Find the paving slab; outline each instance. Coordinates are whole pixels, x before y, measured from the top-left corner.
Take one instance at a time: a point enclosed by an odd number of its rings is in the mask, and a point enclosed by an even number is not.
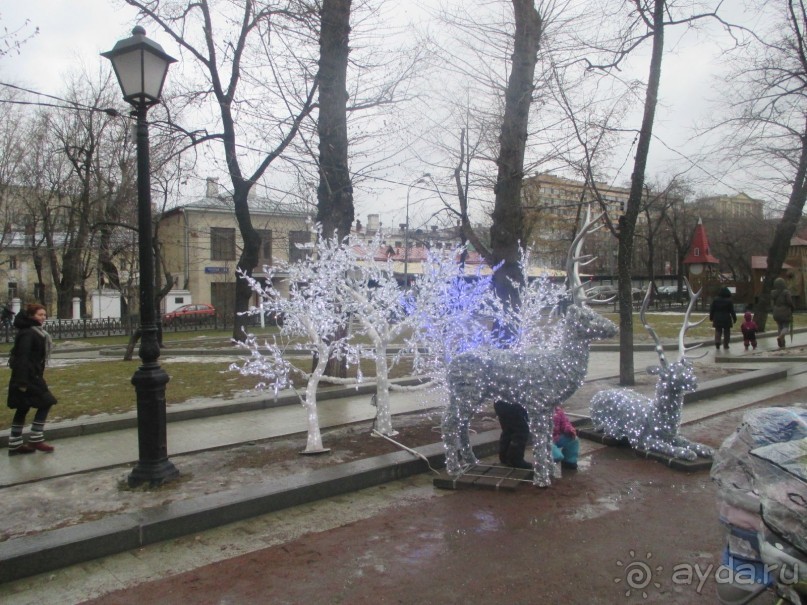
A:
[[[498,491],[513,491],[520,486],[527,484],[532,485],[532,470],[519,469],[498,465],[476,464],[464,469],[462,473],[455,477],[445,474],[441,474],[433,479],[433,485],[438,488],[445,489],[482,489]]]

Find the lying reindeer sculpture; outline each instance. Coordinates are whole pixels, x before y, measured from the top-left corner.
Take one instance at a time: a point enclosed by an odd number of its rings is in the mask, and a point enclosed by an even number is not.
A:
[[[679,335],[679,361],[672,363],[667,363],[660,340],[644,316],[650,299],[650,286],[641,307],[640,320],[654,340],[660,364],[647,369],[649,374],[659,374],[653,399],[628,389],[614,389],[598,392],[592,399],[590,409],[591,418],[594,428],[615,439],[627,439],[632,447],[664,454],[674,458],[692,461],[699,457],[710,457],[714,453],[710,447],[687,440],[678,434],[684,395],[697,389],[697,382],[691,361],[686,355],[684,340],[686,331],[702,322],[690,323],[689,318],[700,291],[693,294],[688,284],[690,300]]]
[[[574,393],[582,384],[587,371],[590,341],[613,337],[618,332],[615,324],[586,307],[587,299],[578,275],[584,237],[598,228],[599,217],[592,220],[589,211],[586,221],[572,243],[567,259],[567,265],[572,303],[562,321],[562,333],[560,347],[551,349],[534,349],[523,352],[493,349],[466,352],[455,357],[450,363],[447,378],[451,398],[442,418],[442,432],[448,474],[461,474],[464,465],[478,463],[469,441],[469,426],[471,418],[488,402],[500,399],[522,405],[528,413],[530,430],[533,441],[533,484],[543,487],[549,486],[552,467],[551,444],[554,408]]]

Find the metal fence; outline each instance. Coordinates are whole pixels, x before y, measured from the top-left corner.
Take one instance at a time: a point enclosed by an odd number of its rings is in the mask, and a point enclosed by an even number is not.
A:
[[[126,318],[84,319],[52,319],[46,321],[45,328],[54,340],[83,339],[106,336],[129,336],[139,326],[139,317]],[[208,330],[227,330],[233,327],[232,316],[215,315],[217,316],[188,320],[177,319],[168,325],[162,324],[162,332],[190,332]],[[650,311],[670,311],[685,312],[688,300],[674,297],[659,297],[650,304]],[[3,324],[0,328],[0,342],[12,343],[16,330]],[[620,309],[617,300],[605,303],[593,304],[594,308],[616,312]],[[699,299],[694,310],[708,313],[709,305]],[[258,316],[250,316],[250,324],[256,325],[260,322]],[[634,308],[639,309],[642,301],[634,301]],[[738,314],[742,313],[739,305],[735,305]],[[267,320],[267,325],[273,325],[272,321]]]
[[[54,340],[83,339],[106,336],[129,336],[139,327],[139,317],[130,318],[78,319],[53,319],[47,320],[44,327]],[[168,325],[162,325],[163,332],[188,332],[206,330],[226,330],[233,327],[232,317],[215,316],[213,317],[190,320],[177,320]],[[0,330],[0,340],[7,343],[12,342],[15,335],[14,328],[4,325]]]

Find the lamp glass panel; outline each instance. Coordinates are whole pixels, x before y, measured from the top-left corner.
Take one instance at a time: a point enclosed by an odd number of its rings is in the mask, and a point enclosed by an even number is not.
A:
[[[161,90],[166,74],[168,63],[162,58],[148,52],[144,52],[143,68],[144,84],[143,82],[145,96],[155,99],[160,99]]]
[[[125,53],[112,57],[112,63],[119,80],[125,98],[135,95],[139,95],[142,91],[141,60],[141,50],[135,50],[130,52]]]

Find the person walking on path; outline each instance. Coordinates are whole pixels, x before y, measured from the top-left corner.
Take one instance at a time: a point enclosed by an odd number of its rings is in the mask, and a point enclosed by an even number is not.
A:
[[[45,307],[39,304],[29,304],[15,317],[14,326],[18,331],[9,358],[11,377],[9,383],[7,405],[14,411],[8,445],[10,456],[33,453],[37,451],[48,453],[54,452],[54,447],[44,441],[44,427],[50,408],[58,402],[49,389],[44,379],[45,366],[52,343],[51,337],[43,328],[47,315]],[[23,442],[23,431],[30,408],[36,409],[27,442]]]
[[[719,292],[718,297],[713,300],[710,307],[709,317],[715,330],[714,340],[716,349],[719,349],[722,341],[723,348],[727,350],[729,348],[730,336],[730,331],[736,320],[736,314],[731,297],[731,292],[727,287],[723,287]]]
[[[780,277],[774,280],[774,284],[771,293],[771,305],[773,318],[777,325],[778,330],[777,335],[777,343],[780,348],[785,348],[785,337],[790,327],[792,321],[794,306],[791,294],[784,279]]]

